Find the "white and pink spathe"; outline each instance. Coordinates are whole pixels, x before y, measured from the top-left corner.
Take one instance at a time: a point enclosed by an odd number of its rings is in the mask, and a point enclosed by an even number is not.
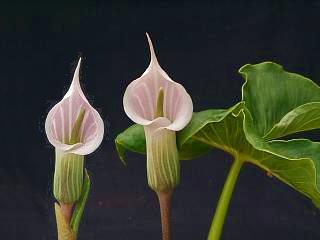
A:
[[[123,103],[124,109],[128,117],[134,122],[143,126],[147,126],[158,125],[157,122],[162,121],[162,117],[155,118],[157,96],[161,87],[164,91],[164,104],[163,108],[164,116],[168,121],[163,128],[174,131],[178,131],[184,128],[188,124],[191,119],[193,111],[193,104],[190,96],[182,85],[176,82],[174,82],[160,66],[156,57],[150,37],[147,35],[151,56],[151,60],[148,67],[141,77],[131,82],[126,89],[123,99]]]
[[[178,152],[176,144],[176,136],[175,132],[183,129],[191,121],[193,110],[193,104],[190,96],[182,85],[173,81],[161,67],[158,62],[153,47],[150,37],[146,34],[150,48],[151,60],[148,67],[141,77],[131,82],[126,89],[123,99],[124,110],[129,118],[134,122],[143,126],[146,139],[147,161],[147,169],[148,183],[151,188],[157,192],[168,191],[172,190],[179,182],[180,176],[180,168]],[[157,117],[157,98],[161,88],[164,94],[163,103],[163,116]]]
[[[102,119],[98,112],[92,107],[86,98],[81,88],[79,80],[79,73],[81,62],[81,58],[80,58],[77,65],[70,88],[69,89],[61,101],[56,104],[50,111],[47,116],[45,124],[45,129],[48,140],[56,149],[66,153],[71,153],[79,155],[86,155],[91,153],[98,148],[102,141],[104,133],[104,124]],[[85,110],[84,118],[80,130],[80,142],[72,145],[66,144],[67,140],[70,139],[72,129],[81,109]]]

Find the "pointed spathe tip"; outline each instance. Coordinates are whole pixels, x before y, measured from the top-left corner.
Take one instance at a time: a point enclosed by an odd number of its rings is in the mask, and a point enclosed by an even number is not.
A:
[[[148,33],[146,31],[146,34],[149,46],[151,58],[151,63],[155,63],[158,64],[158,61],[155,54],[153,45],[150,37]]]
[[[149,41],[150,39],[148,32],[145,32],[145,33],[147,37]]]
[[[64,98],[66,98],[70,96],[75,92],[79,92],[82,97],[87,101],[81,89],[79,78],[79,75],[81,63],[82,58],[80,57],[77,64],[76,68],[74,72],[73,78],[70,86],[69,89],[65,95]]]
[[[72,83],[79,82],[79,75],[80,69],[82,58],[80,57],[77,64],[74,74],[73,78]]]
[[[149,45],[150,48],[151,46],[153,50],[153,45],[150,37],[148,33],[149,32],[144,33],[146,34]]]
[[[75,73],[79,74],[79,72],[81,64],[82,58],[80,57],[78,61],[77,66],[75,72]]]

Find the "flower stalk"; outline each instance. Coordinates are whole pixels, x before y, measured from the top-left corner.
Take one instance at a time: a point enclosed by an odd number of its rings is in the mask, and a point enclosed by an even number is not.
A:
[[[173,191],[170,191],[166,192],[157,192],[157,194],[159,201],[161,217],[162,233],[162,240],[170,240],[171,236],[170,235],[170,215],[171,203],[171,199]]]
[[[56,203],[55,204],[55,210],[57,226],[58,238],[58,240],[76,240],[76,234],[72,229],[70,226],[70,223],[71,217],[68,222],[68,219],[66,219],[66,214],[64,211],[62,206]],[[68,209],[68,213],[70,212]]]
[[[243,160],[241,158],[237,157],[236,157],[232,165],[223,188],[222,194],[220,196],[211,227],[209,232],[208,239],[209,240],[218,240],[220,239],[225,220],[228,210],[233,191],[239,175],[241,168],[243,164]]]

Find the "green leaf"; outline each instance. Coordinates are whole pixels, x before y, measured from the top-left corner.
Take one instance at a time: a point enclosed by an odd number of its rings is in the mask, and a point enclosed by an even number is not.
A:
[[[144,130],[142,126],[137,124],[134,124],[127,129],[123,132],[118,135],[115,140],[116,150],[117,148],[118,155],[122,162],[126,165],[125,154],[125,152],[129,150],[130,151],[142,154],[146,154],[146,142],[145,137]]]
[[[253,126],[253,120],[248,110],[244,109],[243,113],[244,117],[244,132],[248,141],[254,149],[252,156],[248,161],[259,166],[292,187],[312,200],[316,206],[320,207],[320,186],[318,181],[320,157],[317,153],[320,150],[319,143],[313,142],[307,139],[278,140],[266,141],[258,136]],[[259,160],[259,152],[263,153],[263,157]],[[298,152],[300,154],[293,154]]]
[[[256,165],[268,172],[308,197],[320,208],[320,173],[320,144],[306,139],[298,139],[286,141],[276,139],[297,132],[320,128],[320,88],[310,80],[299,75],[284,71],[282,67],[273,63],[268,62],[255,65],[246,65],[239,70],[245,79],[245,83],[242,88],[242,105],[238,104],[231,108],[226,110],[221,114],[221,110],[209,110],[194,114],[190,123],[179,135],[179,146],[182,150],[185,146],[190,145],[189,141],[198,141],[209,146],[219,148],[242,160]]]
[[[233,143],[232,142],[231,135],[230,133],[237,134],[234,132],[242,130],[242,126],[238,126],[242,123],[239,123],[233,126],[234,121],[233,118],[238,115],[243,106],[242,102],[226,110],[222,109],[215,109],[194,113],[192,119],[185,129],[179,132],[177,140],[178,144],[178,148],[182,152],[195,152],[192,156],[198,156],[204,153],[211,147],[217,147],[231,153],[233,152],[232,147],[233,145],[237,145],[240,140],[239,138],[232,138],[238,141]],[[206,135],[206,131],[212,131],[217,133],[219,135],[226,129],[225,134],[226,134],[223,139],[219,139],[212,145],[205,141],[200,141],[196,135],[200,130],[202,134]],[[207,124],[212,122],[218,123],[215,128]],[[233,123],[228,125],[227,126],[229,120]],[[228,144],[224,142],[228,140]],[[221,120],[228,119],[225,121]],[[229,127],[229,129],[225,128]]]
[[[179,144],[178,146],[179,158],[181,160],[191,160],[200,156],[208,152],[211,148],[205,144],[202,143],[196,140],[191,139],[189,142],[184,145],[182,149],[179,148]],[[177,142],[179,142],[179,132],[178,131]]]
[[[294,156],[294,148],[298,146],[289,141],[282,141],[278,140],[267,142],[260,138],[245,131],[244,122],[250,115],[245,108],[239,110],[239,107],[244,106],[240,103],[229,109],[223,111],[211,110],[195,113],[191,122],[181,133],[179,138],[180,148],[184,148],[185,143],[187,145],[190,140],[196,140],[211,147],[219,148],[244,161],[252,163],[270,173],[285,183],[291,186],[300,192],[312,199],[316,205],[320,206],[320,200],[319,187],[316,183],[316,167],[320,161],[320,147],[318,143],[313,143],[308,140],[300,140],[299,150],[301,151],[299,156]],[[307,155],[311,149],[316,153],[316,148],[319,153],[316,158]],[[313,147],[309,146],[302,141],[308,141]]]
[[[276,154],[285,156],[289,159],[293,159],[296,161],[301,162],[299,166],[295,169],[292,169],[290,178],[291,182],[296,188],[298,191],[308,193],[307,196],[312,199],[315,205],[320,209],[320,198],[319,194],[320,186],[320,175],[318,174],[320,170],[320,143],[311,141],[307,139],[295,139],[287,141],[279,140],[274,140],[269,143],[269,148]],[[301,175],[301,177],[298,176]]]
[[[300,132],[308,130],[316,129],[320,127],[320,102],[310,102],[312,103],[307,103],[296,108],[291,111],[284,116],[279,122],[274,125],[271,130],[263,137],[268,140],[288,135],[293,133]]]
[[[254,125],[258,135],[268,140],[284,136],[293,133],[318,128],[320,127],[320,112],[319,108],[320,100],[320,90],[319,86],[309,79],[297,74],[286,72],[280,65],[269,62],[265,62],[260,64],[252,65],[249,64],[242,67],[239,72],[245,80],[242,90],[242,100],[245,101],[246,106],[252,116]]]
[[[85,206],[88,196],[90,188],[91,182],[90,184],[90,179],[86,169],[85,170],[85,174],[82,191],[80,198],[76,203],[71,220],[70,224],[71,228],[75,234],[77,234],[82,216],[84,211]]]

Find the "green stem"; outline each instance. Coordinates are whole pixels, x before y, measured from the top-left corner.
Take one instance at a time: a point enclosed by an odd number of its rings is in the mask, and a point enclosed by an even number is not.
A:
[[[212,224],[211,225],[210,232],[209,230],[208,240],[218,240],[220,239],[224,223],[227,212],[234,188],[236,182],[243,163],[243,160],[237,157],[234,161],[230,170],[226,181],[224,185],[222,193],[219,199],[218,203]]]

